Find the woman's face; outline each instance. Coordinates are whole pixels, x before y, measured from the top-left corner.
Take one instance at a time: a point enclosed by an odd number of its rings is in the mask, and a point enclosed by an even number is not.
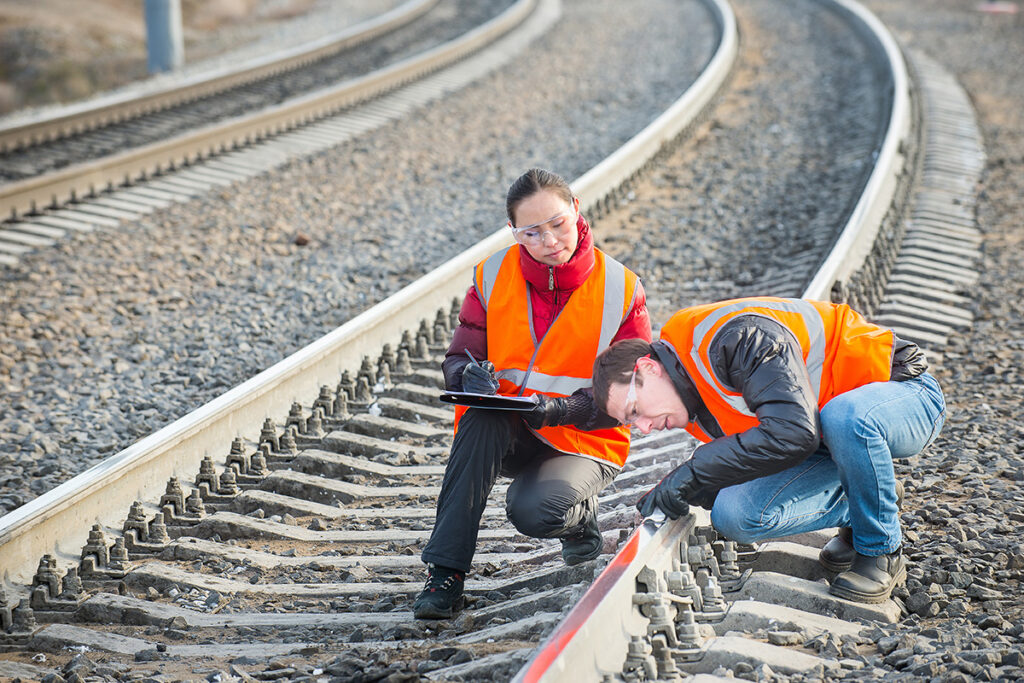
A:
[[[513,228],[515,238],[535,260],[550,266],[562,265],[571,258],[577,247],[579,235],[576,227],[578,215],[579,199],[574,197],[570,204],[553,191],[542,189],[519,202],[514,209],[515,221]]]

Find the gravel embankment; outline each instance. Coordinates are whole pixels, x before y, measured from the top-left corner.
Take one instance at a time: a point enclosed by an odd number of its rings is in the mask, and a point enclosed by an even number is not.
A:
[[[903,517],[912,561],[907,590],[899,593],[914,614],[877,642],[881,663],[891,676],[949,681],[1024,679],[1024,520],[1024,410],[1020,396],[1024,346],[1024,250],[1020,221],[1024,211],[1024,50],[1021,45],[1024,15],[994,15],[977,11],[980,4],[938,0],[892,3],[867,2],[903,43],[926,52],[957,77],[974,104],[988,159],[981,181],[977,217],[985,238],[980,284],[970,293],[976,298],[974,327],[954,339],[936,370],[947,397],[947,421],[940,439],[917,461],[899,465],[909,496]]]
[[[8,407],[0,419],[0,511],[8,511],[127,446],[297,350],[498,228],[503,222],[503,199],[510,180],[530,165],[545,165],[575,178],[633,135],[685,90],[711,52],[705,13],[697,4],[662,0],[631,8],[608,0],[596,3],[568,2],[554,32],[493,77],[422,110],[419,115],[247,183],[156,214],[119,230],[86,235],[26,258],[18,268],[0,272],[0,382]],[[298,230],[313,237],[308,247],[293,244]],[[556,59],[547,46],[558,45]]]

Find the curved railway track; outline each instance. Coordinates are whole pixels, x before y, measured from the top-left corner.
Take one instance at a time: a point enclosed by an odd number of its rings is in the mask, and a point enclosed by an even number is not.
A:
[[[5,595],[0,596],[1,644],[13,653],[50,653],[69,671],[117,679],[131,670],[178,678],[224,674],[263,679],[371,679],[412,672],[434,679],[495,680],[518,675],[521,680],[556,680],[566,670],[579,680],[672,679],[674,669],[696,674],[724,666],[739,673],[761,667],[813,675],[853,666],[864,638],[854,619],[896,620],[899,605],[866,606],[826,599],[812,545],[777,543],[742,549],[725,543],[697,516],[625,532],[634,521],[631,504],[673,461],[685,456],[693,445],[673,432],[637,439],[627,469],[601,497],[607,551],[621,547],[588,591],[596,564],[567,568],[558,559],[558,543],[521,538],[509,530],[496,506],[485,515],[475,575],[466,583],[473,607],[450,622],[412,622],[407,607],[422,583],[417,547],[428,539],[452,418],[434,401],[442,382],[438,366],[453,320],[452,296],[460,295],[471,265],[509,239],[502,230],[289,359],[0,520]],[[875,165],[851,186],[852,200],[842,229],[820,238],[801,274],[784,284],[809,298],[828,298],[833,291],[850,292],[867,304],[879,300],[901,240],[888,234],[900,221],[910,173],[918,146],[901,57],[884,29],[856,6],[842,1],[838,10],[889,70],[893,94],[876,148]],[[664,157],[668,144],[701,115],[728,74],[737,49],[734,19],[726,4],[713,3],[720,20],[722,41],[703,75],[675,105],[624,147],[572,184],[594,213],[608,212],[628,191],[640,170]],[[67,647],[103,653],[103,666],[69,658]],[[932,169],[949,170],[950,160],[931,160]],[[724,634],[742,630],[743,640]]]

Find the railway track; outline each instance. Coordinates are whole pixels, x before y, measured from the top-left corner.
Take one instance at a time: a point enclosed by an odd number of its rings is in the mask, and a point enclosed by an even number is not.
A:
[[[68,671],[117,678],[141,670],[171,678],[225,674],[270,679],[334,677],[343,680],[415,672],[429,678],[507,679],[516,673],[530,681],[570,671],[584,679],[633,675],[670,679],[672,666],[694,673],[724,666],[740,673],[761,668],[814,674],[851,667],[866,637],[852,619],[896,620],[899,605],[865,606],[822,601],[815,550],[806,545],[769,544],[756,549],[727,546],[697,516],[624,534],[633,519],[631,503],[693,446],[672,432],[636,440],[628,468],[602,496],[606,550],[622,547],[587,592],[597,566],[564,567],[556,543],[516,537],[495,507],[485,515],[475,576],[466,583],[473,607],[451,622],[411,623],[407,605],[422,583],[417,547],[428,538],[451,420],[434,400],[440,385],[439,363],[452,323],[451,297],[461,293],[470,266],[508,238],[500,232],[310,347],[70,482],[0,520],[5,586],[0,615],[7,632],[0,641],[9,652],[47,654]],[[844,231],[820,242],[844,250],[813,259],[833,269],[807,267],[803,295],[823,299],[838,285],[866,296],[872,289],[857,283],[875,269],[875,234],[897,220],[886,210],[902,193],[911,116],[897,58],[883,34],[877,45],[896,68],[890,113],[872,172],[860,180]],[[621,150],[572,184],[579,194],[608,209],[628,191],[632,178],[707,106],[729,69],[737,47],[729,8],[718,4],[723,29],[719,50],[703,76],[675,107]],[[843,2],[846,20],[879,34],[870,17]],[[724,634],[729,630],[764,636],[770,644],[740,643]],[[103,663],[72,658],[67,648],[103,652]],[[687,593],[696,609],[674,612]],[[783,602],[768,608],[736,597]],[[380,349],[379,358],[363,358],[369,349]]]

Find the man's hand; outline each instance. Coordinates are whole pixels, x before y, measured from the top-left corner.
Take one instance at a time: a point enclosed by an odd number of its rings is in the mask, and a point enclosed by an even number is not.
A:
[[[530,428],[537,429],[554,425],[561,425],[565,423],[565,419],[568,412],[568,407],[566,399],[558,397],[549,397],[542,394],[537,394],[538,404],[535,408],[522,413],[523,419]]]
[[[691,499],[696,496],[700,488],[695,479],[690,463],[685,463],[665,477],[654,487],[636,502],[636,507],[644,518],[649,517],[656,509],[660,509],[672,520],[688,513]]]
[[[462,387],[464,392],[492,395],[497,393],[499,386],[494,373],[494,366],[492,362],[485,360],[480,363],[472,362],[464,368],[462,376]]]

